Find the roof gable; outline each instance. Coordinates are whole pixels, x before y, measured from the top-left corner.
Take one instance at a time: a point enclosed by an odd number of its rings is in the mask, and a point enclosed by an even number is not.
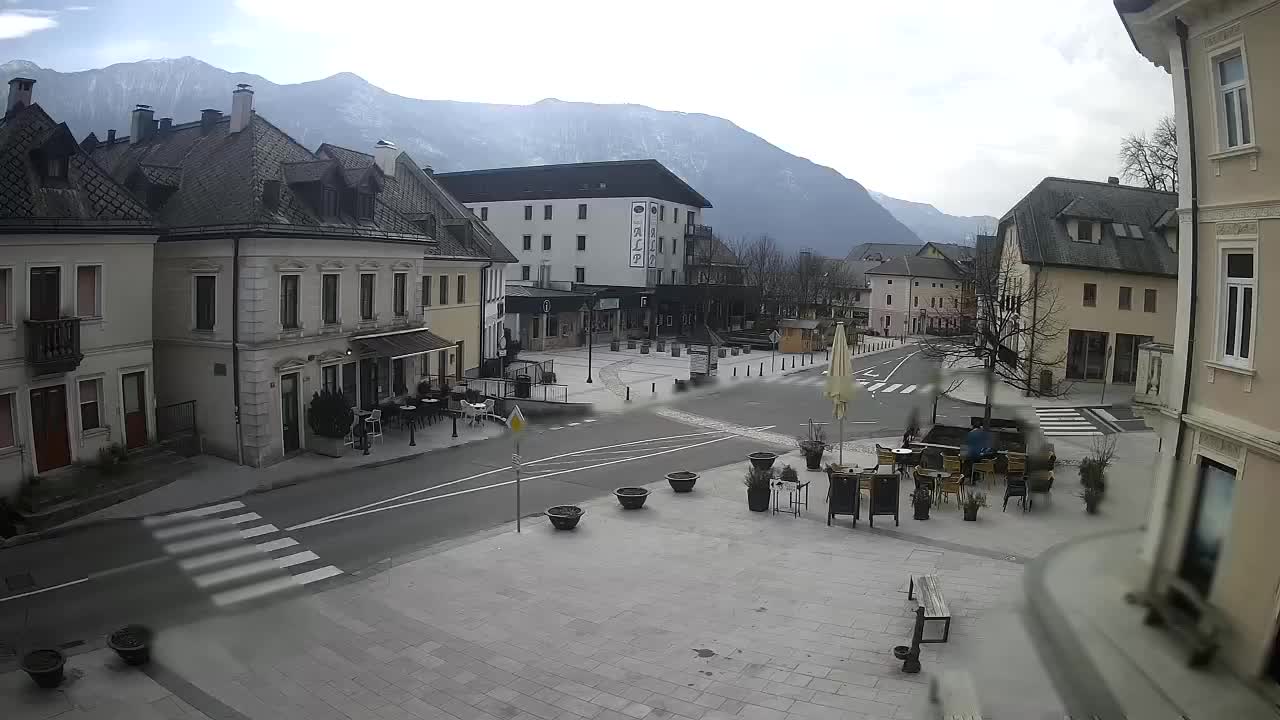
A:
[[[435,178],[463,203],[574,198],[651,197],[701,208],[713,207],[708,200],[657,160],[646,159],[486,169],[434,174]]]

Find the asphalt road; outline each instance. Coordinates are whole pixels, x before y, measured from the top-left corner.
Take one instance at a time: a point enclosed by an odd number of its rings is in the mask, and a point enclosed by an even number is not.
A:
[[[512,439],[500,438],[421,455],[409,461],[317,479],[197,511],[194,515],[153,521],[130,520],[86,527],[58,537],[0,551],[0,664],[12,659],[13,649],[96,641],[104,632],[128,622],[164,624],[316,589],[376,569],[437,543],[513,521],[516,514]],[[644,409],[569,423],[535,425],[521,437],[522,515],[537,515],[550,505],[578,503],[610,492],[618,486],[651,483],[674,469],[703,470],[737,461],[761,444],[728,431],[678,422]],[[830,403],[821,396],[822,372],[820,367],[780,378],[729,382],[675,402],[673,408],[723,423],[792,436],[803,434],[808,418],[830,422]],[[926,422],[932,409],[931,365],[910,348],[854,361],[855,372],[867,391],[850,409],[845,438],[901,435],[913,409]],[[972,414],[966,407],[944,399],[938,405],[940,420]]]

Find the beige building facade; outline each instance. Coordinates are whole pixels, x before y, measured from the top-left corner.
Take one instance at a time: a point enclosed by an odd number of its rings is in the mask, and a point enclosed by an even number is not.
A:
[[[1280,697],[1280,560],[1272,550],[1277,533],[1269,529],[1280,511],[1280,412],[1272,379],[1280,378],[1280,346],[1273,342],[1263,310],[1269,281],[1280,277],[1280,258],[1266,248],[1280,238],[1280,170],[1268,163],[1266,152],[1280,146],[1280,2],[1172,2],[1116,3],[1138,51],[1170,74],[1179,138],[1179,218],[1184,252],[1180,253],[1177,313],[1173,341],[1143,348],[1136,399],[1161,437],[1155,491],[1143,553],[1149,572],[1145,589],[1156,594],[1172,593],[1172,577],[1220,611],[1228,624],[1219,658],[1273,698]]]
[[[910,256],[895,258],[865,271],[869,289],[869,328],[883,335],[893,336],[958,332],[964,327],[965,283],[962,270],[946,258]]]

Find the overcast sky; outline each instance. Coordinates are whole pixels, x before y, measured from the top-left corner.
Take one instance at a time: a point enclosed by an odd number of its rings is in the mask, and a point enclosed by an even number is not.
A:
[[[932,203],[949,214],[1001,214],[1045,175],[1103,179],[1117,172],[1116,150],[1122,135],[1151,126],[1172,107],[1170,78],[1135,52],[1109,0],[916,0],[912,2],[849,0],[768,2],[704,0],[647,0],[637,3],[564,0],[471,2],[424,0],[82,0],[0,0],[0,61],[22,58],[65,72],[148,58],[194,56],[227,70],[253,72],[279,83],[301,82],[349,70],[388,90],[409,97],[524,104],[547,98],[605,103],[627,102],[724,117],[794,154],[809,158],[890,196]]]

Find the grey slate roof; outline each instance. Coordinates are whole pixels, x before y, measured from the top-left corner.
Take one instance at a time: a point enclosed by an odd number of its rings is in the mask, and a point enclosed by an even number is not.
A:
[[[1018,243],[1023,261],[1029,264],[1064,266],[1173,277],[1177,276],[1177,257],[1156,229],[1157,223],[1178,204],[1176,194],[1123,185],[1050,177],[1044,179],[1000,220],[1001,231],[1011,223],[1016,226]],[[1070,239],[1063,213],[1066,209],[1069,215],[1106,221],[1101,227],[1101,238],[1097,244],[1076,242]],[[1137,226],[1145,233],[1142,239],[1114,237],[1111,222]]]
[[[858,288],[866,287],[866,280],[865,276],[868,271],[881,264],[879,261],[867,260],[846,260],[841,261],[844,272],[847,278],[849,287]]]
[[[712,203],[656,160],[646,159],[498,168],[435,174],[435,177],[464,203],[569,198],[651,197],[703,208],[710,208]]]
[[[974,254],[974,248],[969,246],[952,243],[929,242],[920,248],[919,252],[923,252],[928,246],[934,247],[948,259],[955,263],[959,264],[973,260]]]
[[[65,124],[56,123],[36,102],[0,122],[0,228],[9,231],[54,225],[74,226],[81,230],[90,227],[135,229],[151,229],[153,224],[151,214],[85,152],[75,142]],[[55,145],[62,152],[69,153],[66,186],[45,186],[32,157],[32,150]]]
[[[903,256],[878,265],[866,271],[867,275],[887,275],[923,277],[945,279],[960,279],[961,275],[954,264],[947,259],[910,256]]]
[[[870,242],[855,245],[845,259],[850,260],[871,260],[886,261],[896,258],[915,254],[921,249],[922,245],[912,244],[878,243]]]

